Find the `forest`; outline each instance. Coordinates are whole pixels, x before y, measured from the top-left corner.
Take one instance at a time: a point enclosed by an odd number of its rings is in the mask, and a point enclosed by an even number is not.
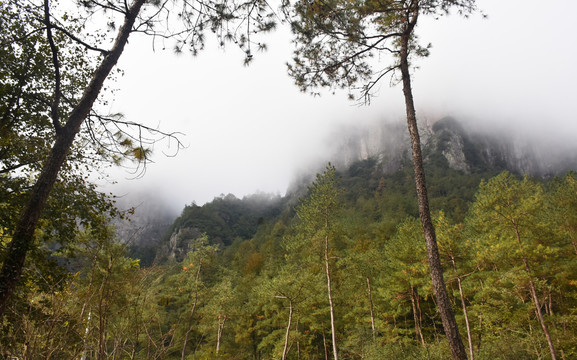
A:
[[[437,122],[438,139],[429,141],[421,137],[411,85],[416,58],[429,56],[430,45],[420,44],[416,32],[419,17],[439,18],[453,13],[467,17],[478,11],[474,0],[324,1],[281,1],[277,9],[264,0],[149,1],[79,0],[72,7],[51,0],[0,0],[0,209],[0,357],[8,359],[442,359],[576,359],[577,259],[577,173],[550,171],[534,177],[514,170],[490,148],[481,149],[457,133],[452,121]],[[281,24],[291,26],[295,55],[286,68],[299,89],[317,96],[321,88],[348,92],[349,98],[368,104],[382,79],[402,88],[408,132],[403,156],[394,166],[372,156],[339,168],[329,164],[284,196],[257,194],[241,198],[225,194],[202,206],[190,203],[165,233],[143,246],[120,231],[136,210],[119,208],[114,195],[101,191],[94,178],[106,181],[109,167],[131,165],[135,177],[143,176],[160,144],[169,143],[175,157],[184,146],[179,133],[168,132],[107,111],[115,91],[113,83],[123,73],[117,66],[131,35],[149,36],[155,46],[168,44],[177,54],[186,50],[197,56],[212,35],[220,47],[238,47],[247,66],[267,44],[261,38]]]
[[[203,206],[188,205],[156,248],[156,260],[144,266],[127,245],[118,242],[112,227],[96,228],[88,226],[74,236],[73,247],[55,251],[27,266],[27,280],[4,320],[1,337],[3,352],[20,358],[193,359],[329,359],[335,350],[342,359],[382,359],[399,358],[446,359],[450,356],[434,300],[409,166],[391,174],[382,174],[375,160],[366,160],[339,172],[329,164],[310,185],[287,197],[257,195],[240,199],[228,194]],[[577,304],[577,175],[572,173],[546,180],[493,171],[466,174],[434,161],[426,162],[434,192],[431,198],[440,252],[451,302],[471,359],[549,358],[548,336],[562,359],[577,357],[575,311]],[[172,249],[167,248],[171,234],[175,239]],[[330,302],[327,288],[327,272],[330,276]]]

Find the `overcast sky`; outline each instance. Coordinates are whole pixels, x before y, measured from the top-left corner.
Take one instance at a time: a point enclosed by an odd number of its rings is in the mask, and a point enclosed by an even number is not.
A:
[[[120,171],[110,172],[119,183],[113,189],[116,193],[134,196],[144,190],[159,195],[177,211],[193,201],[202,204],[221,194],[232,193],[239,197],[259,191],[284,194],[295,173],[315,161],[326,161],[324,152],[330,133],[343,124],[402,119],[403,102],[401,87],[389,89],[387,83],[382,84],[380,94],[369,107],[357,107],[342,94],[334,96],[327,92],[316,98],[300,93],[287,74],[285,64],[291,57],[292,46],[287,31],[279,31],[266,38],[270,50],[259,53],[251,66],[242,66],[243,54],[232,46],[224,50],[210,46],[196,58],[185,53],[177,57],[168,50],[152,52],[150,39],[132,38],[119,63],[126,75],[116,83],[118,89],[111,110],[123,112],[128,119],[159,127],[166,131],[178,131],[186,134],[181,138],[187,148],[171,159],[162,155],[167,149],[160,144],[144,178],[129,181],[131,174]],[[538,133],[577,136],[577,69],[577,50],[574,44],[577,37],[577,1],[571,0],[480,0],[476,3],[489,17],[484,19],[477,15],[468,20],[453,16],[437,20],[421,18],[417,31],[423,43],[431,42],[433,46],[430,57],[418,60],[419,69],[414,72],[413,83],[418,115],[435,118],[450,115],[471,118],[481,124],[507,123],[518,129],[530,127]]]

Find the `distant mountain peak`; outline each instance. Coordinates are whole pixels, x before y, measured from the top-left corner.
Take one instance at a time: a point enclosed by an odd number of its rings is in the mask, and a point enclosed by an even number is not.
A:
[[[525,138],[513,130],[507,131],[505,126],[499,130],[474,130],[465,123],[449,116],[433,121],[427,121],[419,126],[425,161],[441,161],[441,155],[449,168],[467,173],[491,169],[496,170],[507,170],[515,173],[546,177],[577,169],[577,152],[564,150],[560,147],[555,149],[555,142],[550,140],[548,145],[545,139],[533,139]],[[404,164],[408,164],[411,156],[410,142],[405,124],[399,121],[395,123],[387,122],[376,123],[362,127],[346,129],[341,137],[333,136],[333,154],[329,160],[339,168],[346,169],[356,162],[374,158],[384,173],[391,173],[400,169]]]

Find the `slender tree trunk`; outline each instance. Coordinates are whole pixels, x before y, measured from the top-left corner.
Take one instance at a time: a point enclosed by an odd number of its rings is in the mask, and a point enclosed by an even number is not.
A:
[[[217,339],[216,350],[216,354],[218,355],[220,348],[221,340],[223,333],[224,326],[227,319],[226,315],[223,315],[222,318],[219,314],[218,325]]]
[[[335,323],[334,308],[331,289],[331,282],[329,262],[329,254],[328,235],[325,235],[325,267],[327,282],[327,288],[330,311],[331,327],[332,345],[334,360],[338,360],[337,346],[336,341],[336,334]]]
[[[324,328],[323,330],[322,335],[323,336],[323,340],[324,350],[325,360],[328,360],[328,350],[326,342],[326,337],[324,332]]]
[[[101,283],[98,293],[100,297],[98,306],[99,320],[99,344],[98,359],[104,360],[108,358],[107,349],[107,327],[108,323],[110,290],[109,281],[110,277],[112,273],[113,265],[112,258],[111,258],[108,265],[107,272]]]
[[[422,345],[424,346],[426,345],[422,334],[421,327],[420,313],[420,309],[418,309],[416,302],[416,295],[413,287],[411,287],[411,295],[410,293],[411,302],[413,310],[414,325],[415,327],[417,341],[419,341],[420,340]]]
[[[422,157],[421,147],[412,92],[409,65],[409,45],[412,32],[417,22],[419,11],[417,7],[407,18],[405,32],[401,37],[400,68],[402,76],[403,90],[406,108],[407,123],[411,140],[414,170],[419,212],[425,238],[433,288],[438,307],[441,317],[445,334],[448,340],[453,359],[458,360],[468,359],[458,328],[446,288],[437,244],[435,231],[430,214],[426,183]]]
[[[107,313],[106,306],[102,303],[105,301],[101,297],[99,304],[99,329],[98,352],[98,360],[105,360],[107,356],[106,355],[106,329],[107,325],[106,314]]]
[[[88,348],[88,343],[87,339],[89,334],[89,325],[91,318],[91,311],[89,311],[88,314],[87,323],[85,329],[84,337],[83,342],[83,349],[81,357],[81,360],[86,360],[89,347]]]
[[[190,316],[189,314],[188,326],[183,343],[181,354],[181,359],[184,360],[186,355],[186,350],[191,330],[192,332],[192,321],[197,303],[196,296],[191,310]]]
[[[556,360],[557,359],[555,350],[552,339],[549,332],[548,328],[544,320],[543,314],[542,314],[540,302],[537,295],[533,279],[530,279],[530,292],[535,306],[536,314],[539,320],[547,341],[549,348],[551,354],[552,360]]]
[[[375,325],[373,307],[372,293],[371,292],[370,279],[368,276],[366,279],[367,281],[367,285],[369,301],[370,314],[371,322],[371,326],[373,342],[377,341],[376,340],[376,336]]]
[[[297,360],[300,360],[300,342],[297,337]],[[296,327],[296,331],[298,335],[299,327],[299,319],[297,316]]]
[[[539,320],[548,344],[552,359],[553,360],[557,359],[555,348],[546,323],[545,323],[543,315],[541,309],[541,305],[539,300],[537,294],[533,279],[532,279],[530,267],[527,259],[524,254],[522,260],[524,264],[525,270],[529,278],[530,292],[531,297],[535,307],[536,314]],[[516,222],[512,221],[516,236],[517,241],[520,249],[522,245],[520,233]]]
[[[293,300],[289,299],[289,315],[286,332],[285,337],[284,350],[283,348],[282,360],[286,360],[286,358],[288,351],[289,339],[290,335],[291,321],[292,323],[293,307],[292,301]]]
[[[190,333],[192,330],[192,323],[195,312],[196,307],[198,298],[198,282],[200,277],[201,265],[200,263],[195,277],[195,288],[193,304],[188,319],[187,325],[187,329],[183,343],[181,358],[183,360],[185,359],[186,349]]]
[[[33,243],[35,230],[50,193],[56,181],[59,172],[66,159],[67,155],[80,128],[90,111],[102,88],[104,82],[117,62],[124,49],[136,18],[146,0],[135,0],[126,13],[123,25],[119,31],[113,47],[103,59],[94,74],[81,99],[71,112],[65,126],[56,128],[57,134],[51,153],[45,163],[37,181],[33,188],[28,201],[16,225],[0,275],[0,319],[4,313],[9,300],[22,274],[23,268],[27,254]]]
[[[425,342],[423,333],[422,328],[422,311],[420,307],[420,298],[417,290],[415,288],[415,293],[414,291],[416,303],[418,315],[418,321],[419,325],[421,342],[422,342],[423,346],[426,346],[426,342]],[[433,324],[435,327],[435,333],[437,332],[436,330],[436,326]]]
[[[83,342],[83,350],[81,360],[86,360],[88,349],[88,337],[90,330],[90,324],[92,313],[89,309],[88,313]],[[88,287],[88,291],[87,293],[92,295],[92,291],[94,278],[94,274],[96,270],[96,266],[98,258],[97,253],[98,250],[96,250],[93,258]],[[89,299],[84,301],[80,314],[79,318],[81,322],[84,320],[84,314],[86,310],[89,305],[88,303]]]
[[[474,351],[471,332],[466,303],[462,287],[462,283],[461,276],[458,274],[455,259],[451,254],[451,261],[453,269],[457,277],[458,287],[465,320],[466,327],[467,333],[467,337],[469,348],[470,360],[474,360]]]

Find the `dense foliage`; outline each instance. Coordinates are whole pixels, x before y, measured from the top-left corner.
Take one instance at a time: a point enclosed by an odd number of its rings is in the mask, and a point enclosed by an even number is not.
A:
[[[85,57],[86,51],[79,46],[71,46],[60,55],[59,93],[66,101],[56,102],[51,84],[56,75],[52,63],[53,59],[50,49],[50,43],[58,47],[67,45],[66,37],[61,34],[52,36],[51,42],[40,32],[34,30],[34,26],[44,15],[41,7],[12,1],[1,1],[0,6],[0,26],[4,30],[0,35],[0,147],[0,265],[5,263],[19,218],[31,197],[33,187],[49,154],[56,135],[54,111],[58,110],[58,114],[68,112],[81,94],[78,89],[87,83],[90,75],[90,58]],[[56,266],[59,260],[54,255],[54,250],[69,251],[74,245],[75,233],[79,227],[91,227],[102,233],[108,218],[118,215],[112,199],[97,190],[96,186],[88,180],[87,172],[91,170],[100,171],[105,160],[114,161],[112,153],[100,153],[102,148],[86,146],[91,142],[91,131],[83,128],[75,146],[71,148],[65,164],[55,182],[52,197],[47,201],[33,242],[28,245],[30,250],[22,271],[26,287],[17,288],[11,306],[7,312],[7,319],[15,324],[19,321],[23,312],[38,314],[36,306],[28,303],[26,298],[30,289],[43,290],[60,288],[68,273]],[[78,30],[81,26],[71,20],[71,27]]]
[[[118,115],[100,116],[92,107],[133,30],[166,38],[183,35],[175,41],[178,52],[188,43],[194,54],[204,46],[204,31],[210,29],[221,43],[234,40],[245,51],[247,63],[252,58],[250,34],[275,28],[274,15],[265,1],[191,3],[183,1],[178,9],[163,2],[138,0],[130,7],[124,2],[80,1],[79,13],[60,11],[48,2],[0,1],[1,48],[0,81],[0,260],[2,267],[0,286],[0,355],[4,358],[154,358],[283,358],[448,358],[439,312],[428,277],[429,271],[408,169],[384,177],[371,159],[338,175],[333,167],[318,175],[298,205],[288,199],[267,199],[268,203],[225,196],[205,206],[189,205],[171,229],[166,257],[158,251],[155,266],[141,267],[115,239],[115,232],[105,224],[117,213],[111,201],[88,181],[84,171],[128,156],[144,163],[150,152],[143,146],[156,135],[171,136],[124,120]],[[492,178],[484,170],[465,175],[448,167],[442,156],[428,158],[436,226],[452,303],[468,341],[471,358],[576,357],[575,336],[577,229],[575,174],[545,184],[504,173]],[[402,80],[408,79],[407,55],[417,14],[444,14],[451,5],[467,9],[471,1],[412,1],[399,10],[389,2],[358,4],[337,1],[333,3],[297,2],[296,13],[305,15],[299,29],[306,41],[296,54],[319,60],[321,77],[312,78],[312,87],[335,83],[344,88],[373,75],[363,60],[347,66],[354,54],[370,54],[358,47],[388,52],[377,44],[392,37],[407,16],[409,26],[400,33]],[[329,32],[347,43],[344,60],[335,59],[338,42],[329,41],[329,51],[321,51],[313,39]],[[86,31],[87,19],[95,19],[101,9],[110,31]],[[91,46],[114,39],[116,18],[125,20],[110,51]],[[293,71],[307,67],[297,58],[291,70],[302,88],[308,80]],[[171,34],[162,18],[171,23],[174,13],[184,27]],[[383,37],[361,37],[367,20]],[[151,139],[130,135],[129,125],[152,132]],[[426,48],[410,47],[413,54],[426,55]],[[376,73],[379,79],[397,66]],[[368,95],[374,82],[361,88]],[[334,18],[333,9],[343,14]]]
[[[299,202],[263,197],[265,205],[258,207],[253,199],[222,197],[204,206],[188,206],[170,231],[204,225],[203,220],[225,215],[238,220],[239,235],[231,244],[206,236],[187,237],[187,256],[150,267],[138,267],[138,261],[127,258],[124,247],[114,243],[113,233],[86,229],[76,240],[77,247],[60,286],[43,290],[31,284],[26,294],[29,306],[21,309],[22,317],[17,323],[5,318],[1,341],[4,353],[23,358],[56,357],[159,359],[331,359],[335,348],[343,359],[419,358],[445,359],[450,356],[432,293],[422,232],[417,218],[409,173],[405,170],[383,176],[374,160],[360,162],[340,174],[330,167],[319,176]],[[432,198],[439,246],[452,303],[463,337],[475,359],[548,358],[550,353],[546,330],[557,355],[568,359],[577,356],[574,339],[577,334],[577,249],[577,175],[573,173],[544,182],[506,173],[488,175],[443,171],[430,162],[432,187],[445,187]],[[330,303],[327,294],[327,273],[330,266]],[[244,213],[251,222],[239,221]],[[285,211],[270,203],[286,205]]]
[[[104,212],[115,213],[106,196],[99,193],[86,180],[92,165],[110,161],[117,163],[126,158],[135,160],[137,175],[142,175],[150,157],[151,147],[160,139],[175,140],[177,152],[182,145],[174,133],[167,133],[123,118],[121,114],[106,114],[99,111],[98,104],[107,102],[100,97],[109,90],[107,80],[113,79],[116,66],[132,33],[144,34],[173,43],[177,53],[188,47],[194,55],[203,49],[206,40],[205,33],[214,33],[220,46],[232,41],[244,51],[246,64],[253,58],[254,35],[272,30],[276,27],[275,15],[267,2],[259,0],[245,2],[209,1],[199,5],[186,1],[168,2],[137,0],[131,1],[77,1],[75,6],[47,0],[39,1],[1,0],[0,5],[0,53],[2,60],[0,67],[0,179],[3,187],[0,200],[3,209],[1,216],[2,241],[0,249],[0,317],[4,316],[26,271],[26,262],[39,246],[51,245],[46,238],[39,240],[38,232],[46,232],[46,224],[61,217],[72,223],[88,226],[85,220],[95,213],[97,218]],[[87,208],[67,210],[67,205],[80,199]],[[74,237],[59,231],[57,244],[61,245]],[[64,202],[65,207],[50,208],[53,200]],[[67,197],[59,198],[59,185],[64,186]],[[266,46],[258,42],[258,49]]]

